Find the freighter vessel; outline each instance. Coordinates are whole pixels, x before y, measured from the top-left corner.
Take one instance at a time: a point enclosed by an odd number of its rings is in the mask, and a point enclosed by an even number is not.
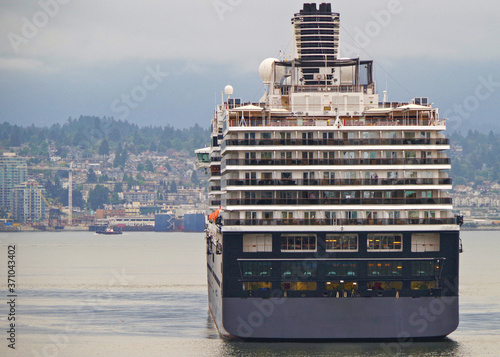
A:
[[[444,133],[446,122],[424,97],[405,102],[390,102],[376,93],[371,60],[338,58],[339,14],[332,11],[330,4],[307,3],[293,18],[295,56],[292,60],[265,59],[258,70],[267,90],[259,103],[249,103],[232,97],[233,88],[228,85],[211,123],[211,147],[197,150],[200,164],[210,173],[210,211],[206,232],[209,306],[213,319],[221,335],[246,339],[406,339],[443,338],[458,327],[458,275],[461,244],[459,233],[462,218],[452,214],[452,201],[445,192],[453,187],[447,172],[451,167],[446,152],[450,146]]]

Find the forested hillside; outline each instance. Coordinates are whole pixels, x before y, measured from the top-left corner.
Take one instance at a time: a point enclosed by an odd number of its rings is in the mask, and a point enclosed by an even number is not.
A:
[[[133,153],[140,153],[148,150],[162,153],[171,148],[179,150],[185,150],[192,153],[197,148],[203,147],[209,143],[209,130],[196,125],[192,128],[180,130],[170,126],[156,127],[150,126],[140,127],[135,124],[110,118],[104,118],[85,116],[81,116],[77,119],[69,118],[64,125],[56,124],[49,127],[37,127],[33,125],[26,127],[6,123],[0,124],[0,147],[7,148],[26,146],[19,154],[29,156],[48,156],[48,145],[50,141],[55,143],[58,155],[64,158],[66,147],[76,147],[83,151],[85,155],[90,156],[97,151],[104,155],[107,150],[115,150],[122,147]]]

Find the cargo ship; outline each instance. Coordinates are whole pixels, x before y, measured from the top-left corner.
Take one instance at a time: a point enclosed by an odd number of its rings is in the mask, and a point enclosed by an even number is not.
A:
[[[461,244],[459,233],[463,218],[452,214],[452,199],[446,194],[453,186],[447,172],[452,168],[446,152],[451,146],[445,136],[446,121],[425,97],[391,103],[377,94],[373,74],[373,61],[338,56],[340,15],[332,11],[331,4],[307,3],[292,19],[295,53],[292,59],[266,59],[260,64],[259,73],[266,90],[260,102],[250,103],[233,97],[234,89],[228,85],[211,121],[211,146],[196,151],[201,166],[209,172],[209,198],[211,211],[207,218],[206,243],[209,309],[220,334],[230,338],[269,340],[423,340],[441,338],[456,330],[459,320],[458,279]]]

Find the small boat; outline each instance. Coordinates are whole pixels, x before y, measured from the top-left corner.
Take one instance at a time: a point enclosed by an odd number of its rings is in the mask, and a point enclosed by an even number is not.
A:
[[[108,227],[103,231],[96,231],[97,234],[102,234],[111,235],[122,234],[122,231],[118,230],[114,230],[112,227]]]

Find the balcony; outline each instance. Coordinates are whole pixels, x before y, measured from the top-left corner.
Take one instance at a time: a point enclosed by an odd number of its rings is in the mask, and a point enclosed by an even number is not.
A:
[[[428,225],[453,225],[457,224],[456,218],[440,218],[442,219],[422,218],[409,219],[403,218],[405,219],[225,219],[223,223],[226,226],[236,226],[240,225],[251,226],[301,226],[305,225],[324,226],[333,226],[338,225],[345,226],[368,225],[382,226],[395,225]]]
[[[452,185],[452,178],[446,178],[435,179],[429,178],[405,178],[401,179],[395,178],[397,179],[261,179],[227,179],[227,186],[327,186],[369,186],[392,185]]]
[[[445,138],[436,138],[432,139],[428,138],[415,139],[396,138],[392,139],[261,139],[225,140],[222,145],[222,150],[230,146],[304,146],[302,145],[311,146],[369,146],[384,145],[388,146],[403,145],[449,145],[449,139]]]
[[[346,165],[450,165],[451,160],[448,158],[399,158],[391,159],[374,158],[372,159],[227,159],[224,161],[225,165],[241,165],[252,166],[256,165],[265,166],[274,166],[281,165],[288,166],[292,165],[301,166],[318,165],[323,166]]]
[[[436,205],[441,204],[452,205],[452,198],[280,198],[276,199],[272,198],[246,198],[244,199],[225,199],[224,204],[228,206],[232,206],[265,205]]]

